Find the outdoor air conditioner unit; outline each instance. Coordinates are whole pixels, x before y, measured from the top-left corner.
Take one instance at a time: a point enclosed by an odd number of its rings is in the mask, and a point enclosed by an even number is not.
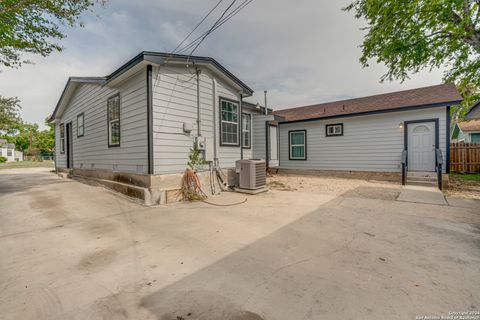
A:
[[[253,190],[263,188],[265,188],[266,184],[266,164],[264,160],[258,159],[252,159],[250,160],[240,160],[236,161],[236,169],[238,176],[238,187],[242,189],[246,189]]]

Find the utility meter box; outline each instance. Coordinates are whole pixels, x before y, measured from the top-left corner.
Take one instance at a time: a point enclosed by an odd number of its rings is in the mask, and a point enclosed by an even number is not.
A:
[[[197,149],[198,150],[202,151],[204,161],[209,162],[213,162],[214,160],[214,149],[213,142],[211,138],[203,137],[197,137],[195,141],[195,145]]]
[[[203,151],[207,148],[206,147],[207,142],[205,137],[199,136],[200,137],[196,137],[195,141],[195,145],[197,150]]]

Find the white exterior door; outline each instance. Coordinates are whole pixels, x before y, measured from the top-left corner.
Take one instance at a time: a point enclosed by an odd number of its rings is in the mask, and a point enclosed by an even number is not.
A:
[[[414,123],[408,124],[408,171],[435,171],[435,122],[426,122],[424,123]]]
[[[277,126],[270,125],[269,128],[269,144],[270,148],[269,157],[269,166],[272,167],[278,167],[279,163],[278,156],[278,135]]]

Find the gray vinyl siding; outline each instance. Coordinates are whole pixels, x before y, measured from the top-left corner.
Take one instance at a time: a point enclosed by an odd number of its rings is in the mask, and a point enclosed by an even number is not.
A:
[[[153,72],[153,136],[154,174],[183,172],[185,170],[191,148],[197,135],[197,89],[195,69],[176,66],[167,66],[163,67],[154,67]],[[202,69],[200,76],[200,101],[201,135],[209,139],[209,143],[213,143],[214,132],[217,137],[216,142],[217,154],[220,164],[224,168],[234,167],[236,160],[240,159],[240,147],[220,146],[219,127],[219,97],[223,97],[238,101],[240,100],[238,92],[207,69]],[[191,124],[192,130],[190,134],[184,133],[183,128],[184,122]],[[244,149],[244,159],[251,158],[251,149]],[[214,81],[216,82],[214,91]]]
[[[271,115],[266,116],[261,114],[252,116],[252,140],[253,146],[252,153],[252,157],[256,159],[266,159],[266,121],[274,121],[274,117]]]
[[[97,169],[105,169],[122,172],[148,173],[147,114],[146,71],[142,70],[122,83],[118,88],[114,89],[96,84],[81,84],[76,90],[60,121],[56,122],[55,129],[56,135],[56,167],[66,167],[66,154],[60,154],[60,140],[59,127],[60,123],[72,122],[73,156],[73,164],[74,168]],[[120,107],[121,141],[119,147],[108,147],[107,104],[107,99],[116,93],[120,93]],[[77,115],[84,112],[84,137],[77,137]]]
[[[305,122],[280,124],[280,167],[287,169],[357,171],[400,172],[401,153],[404,147],[404,129],[398,126],[403,121],[439,118],[439,142],[445,161],[446,157],[446,107],[433,108],[351,117]],[[289,160],[288,130],[307,130],[307,160]],[[325,124],[343,123],[343,136],[325,137]]]

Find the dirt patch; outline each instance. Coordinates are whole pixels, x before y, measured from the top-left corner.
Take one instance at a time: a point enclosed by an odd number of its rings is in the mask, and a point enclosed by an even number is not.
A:
[[[95,272],[100,270],[112,263],[115,259],[117,255],[115,251],[106,249],[105,250],[101,250],[85,256],[80,261],[77,265],[77,269],[82,271],[91,272]]]
[[[332,195],[342,195],[349,191],[366,187],[371,188],[364,191],[355,191],[357,196],[379,199],[385,198],[390,199],[396,195],[395,189],[401,187],[399,183],[384,181],[373,181],[357,179],[317,176],[276,174],[268,177],[267,181],[268,187],[273,190],[326,193]]]
[[[285,183],[286,182],[283,182],[275,180],[272,180],[268,182],[267,185],[270,189],[284,191],[294,191],[298,189],[293,188]]]
[[[451,177],[449,180],[449,184],[448,189],[444,191],[448,196],[452,196],[457,197],[475,199],[480,199],[480,181],[467,181],[456,179]]]

